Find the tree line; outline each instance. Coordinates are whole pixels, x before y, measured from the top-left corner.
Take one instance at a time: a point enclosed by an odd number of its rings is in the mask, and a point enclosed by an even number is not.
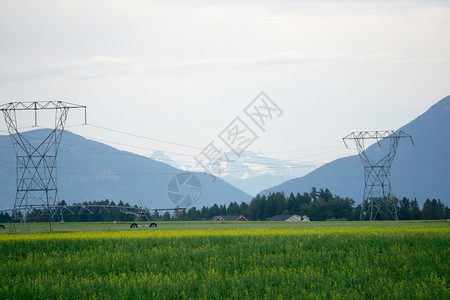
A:
[[[162,214],[157,211],[149,216],[152,221],[165,220],[178,220],[182,221],[209,220],[218,215],[226,216],[234,215],[238,216],[242,215],[252,221],[264,221],[276,215],[306,215],[313,221],[336,220],[360,220],[361,204],[356,205],[353,199],[347,197],[343,198],[332,194],[330,190],[312,188],[309,193],[297,194],[290,193],[288,197],[282,192],[272,193],[268,195],[258,195],[251,200],[249,204],[243,202],[239,204],[232,201],[228,206],[215,204],[210,207],[203,206],[199,209],[193,207],[183,210],[166,211]],[[99,222],[122,221],[135,221],[136,214],[124,213],[123,207],[132,208],[130,204],[120,201],[116,203],[107,199],[100,201],[88,201],[74,204],[63,211],[63,219],[67,222]],[[421,209],[416,199],[412,200],[405,197],[398,199],[394,197],[396,203],[399,220],[417,220],[450,219],[450,209],[438,199],[426,199]],[[39,221],[48,221],[48,214],[43,214],[37,209],[30,213],[30,219],[36,219],[32,216],[40,215]],[[10,215],[5,212],[0,212],[0,222],[10,222]],[[57,204],[63,207],[67,205],[64,200]],[[56,212],[55,219],[61,220],[60,214]],[[136,204],[133,208],[139,208]],[[106,210],[103,206],[109,206]]]
[[[117,204],[113,201],[106,200],[96,201],[87,201],[79,203],[74,203],[73,205],[69,205],[63,200],[57,204],[58,208],[49,213],[48,211],[40,208],[36,208],[30,211],[27,217],[28,220],[32,220],[36,222],[46,222],[51,218],[50,214],[53,214],[53,221],[76,222],[95,222],[130,221],[134,221],[135,217],[134,215],[125,213],[122,208],[138,208],[138,206],[131,206],[131,205],[120,200]],[[5,223],[11,221],[11,213],[4,212],[0,212],[0,222]]]
[[[330,190],[312,188],[310,193],[296,194],[290,193],[288,197],[282,192],[272,193],[268,195],[258,195],[252,199],[249,204],[243,202],[239,204],[235,202],[230,203],[227,208],[224,204],[219,206],[215,204],[210,207],[203,207],[200,209],[193,207],[182,213],[174,216],[177,220],[209,220],[218,215],[242,215],[252,221],[264,221],[276,215],[297,215],[301,216],[306,215],[313,221],[336,220],[359,220],[361,212],[361,204],[356,205],[353,199],[347,197],[343,198],[332,194]],[[397,211],[399,220],[417,220],[450,219],[450,209],[441,202],[440,199],[426,199],[421,210],[417,199],[411,200],[405,197],[401,199],[394,197],[394,200],[397,204]]]

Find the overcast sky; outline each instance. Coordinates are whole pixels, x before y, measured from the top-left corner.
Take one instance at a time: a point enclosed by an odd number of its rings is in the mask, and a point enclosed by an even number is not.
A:
[[[218,146],[228,150],[218,136],[238,115],[259,136],[248,148],[274,157],[319,163],[356,152],[343,149],[342,137],[354,130],[397,129],[422,113],[437,101],[450,94],[450,1],[286,1],[281,4],[276,1],[150,1],[137,0],[75,1],[5,0],[0,2],[0,104],[16,101],[58,100],[87,105],[89,124],[199,148],[190,148],[132,137],[89,126],[67,128],[75,133],[94,138],[138,147],[114,146],[150,156],[153,149],[190,155],[196,155],[213,140]],[[245,116],[244,109],[263,90],[283,112],[272,119],[263,132]],[[82,114],[71,113],[68,122],[69,126],[83,123]],[[171,154],[175,160],[188,160],[192,158]],[[5,130],[5,123],[0,121],[0,130]]]

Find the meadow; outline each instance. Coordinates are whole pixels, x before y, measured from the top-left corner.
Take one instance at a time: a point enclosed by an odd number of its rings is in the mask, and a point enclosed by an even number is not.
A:
[[[44,224],[30,233],[14,234],[6,232],[0,233],[0,271],[2,275],[0,286],[0,299],[182,299],[195,298],[212,299],[221,298],[244,299],[362,299],[450,299],[449,275],[450,271],[450,222],[401,222],[322,222],[300,223],[273,222],[223,223],[197,222],[158,222],[158,229],[140,228],[131,230],[128,223],[76,224],[66,223],[60,231],[46,232]]]

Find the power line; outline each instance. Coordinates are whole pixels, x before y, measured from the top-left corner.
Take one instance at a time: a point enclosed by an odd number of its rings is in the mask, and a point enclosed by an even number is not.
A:
[[[169,141],[164,140],[160,139],[152,138],[144,136],[134,134],[117,130],[112,129],[100,126],[91,124],[86,124],[89,126],[105,130],[112,132],[118,133],[126,135],[140,138],[153,141],[164,143],[168,144],[173,145],[190,148],[199,150],[203,150],[203,148],[190,145],[183,144]]]
[[[303,164],[312,163],[307,161],[298,161],[298,159],[317,156],[323,154],[337,151],[345,147],[330,147],[326,148],[306,149],[291,150],[289,151],[280,151],[276,153],[289,153],[312,151],[322,149],[334,149],[323,153],[309,155],[302,157],[297,157],[293,159],[277,159],[275,160],[280,161],[279,165],[286,163]],[[159,141],[174,145],[179,145],[195,149],[205,149],[199,147],[166,141],[143,136],[121,131],[100,126],[96,125],[87,125],[94,127],[113,132],[127,135],[154,141]],[[109,144],[113,144],[142,150],[157,151],[161,151],[161,150],[153,148],[138,146],[122,143],[95,138],[86,136],[82,136],[85,138],[96,141]],[[183,153],[171,151],[162,151],[165,153],[187,157],[194,157],[194,155],[190,154]],[[248,157],[260,159],[264,159],[267,157],[263,157],[256,155],[245,155]],[[190,162],[173,159],[171,159],[172,162],[189,163],[193,162],[189,161]],[[103,150],[95,149],[81,146],[81,147],[95,151],[105,151]],[[120,154],[123,155],[136,155],[138,154],[133,154]],[[72,125],[75,126],[87,126],[85,125]],[[323,164],[323,161],[318,163]],[[274,153],[276,152],[268,152],[270,153]]]
[[[89,124],[86,125],[109,131],[126,135],[140,138],[164,143],[174,145],[200,150],[204,150],[204,147],[201,147],[172,142],[160,139],[157,139],[140,135],[108,128],[101,126]],[[286,153],[305,152],[309,151],[322,150],[332,149],[341,150],[346,148],[344,147],[325,147],[327,148],[305,149],[301,149],[285,151],[269,152],[265,154]],[[111,143],[119,145],[126,146],[139,149],[157,151],[161,151],[157,149],[136,146],[98,139],[94,138],[89,138],[95,140],[102,142]],[[185,156],[193,156],[193,155],[176,152],[170,151],[164,151],[162,152],[173,154]],[[260,158],[259,156],[251,155],[247,156],[255,158]],[[287,159],[289,160],[282,159],[282,161],[293,161],[296,159]],[[336,150],[332,150],[328,152],[332,152]],[[310,155],[313,156],[318,156],[316,155]]]
[[[332,150],[312,155],[301,157],[293,158],[295,159],[278,160],[278,162],[253,162],[253,163],[268,167],[272,170],[286,168],[286,163],[291,163],[295,164],[293,168],[301,169],[308,168],[308,166],[298,165],[299,164],[313,164],[321,166],[332,167],[340,167],[355,166],[352,164],[348,164],[336,166],[330,166],[326,164],[330,163],[323,160],[319,160],[299,161],[298,158],[303,158],[316,156],[336,151]],[[69,143],[64,143],[67,145],[71,145],[75,147],[87,149],[91,151],[83,152],[65,151],[61,150],[62,152],[75,153],[85,153],[106,154],[117,155],[136,156],[140,156],[137,154],[126,152],[119,152],[111,150],[105,150],[88,147]],[[248,170],[247,168],[243,167],[239,168],[233,168],[227,169],[222,171],[226,173],[233,174]],[[154,151],[155,149],[141,147],[120,143],[116,143],[118,144],[130,147],[137,147],[141,149],[152,150]],[[168,162],[191,163],[191,161],[186,161],[173,159],[169,159]],[[329,156],[323,159],[327,160],[331,160],[343,157],[340,155],[336,156]],[[88,138],[102,142],[110,143],[114,143],[116,142],[102,140],[93,138],[86,137]],[[266,157],[252,156],[262,160],[267,159]],[[179,155],[190,156],[190,155],[175,152]],[[199,172],[202,172],[201,168],[199,168]],[[13,161],[8,163],[14,163]]]
[[[324,147],[326,148],[321,148],[303,149],[292,150],[284,151],[279,151],[265,152],[265,154],[270,154],[287,153],[303,152],[312,151],[320,150],[337,149],[342,149],[346,147]]]
[[[283,151],[268,152],[265,154],[286,153],[293,153],[332,149],[331,150],[288,159],[273,159],[278,162],[265,162],[266,159],[272,159],[265,156],[253,155],[246,155],[246,157],[254,158],[258,161],[247,162],[252,164],[256,164],[271,168],[271,170],[286,168],[286,164],[292,164],[288,167],[299,169],[309,168],[304,164],[314,164],[315,167],[328,165],[329,160],[346,157],[342,155],[337,155],[322,157],[320,155],[336,152],[346,148],[344,147],[326,147],[324,148],[302,149]],[[87,153],[102,154],[119,155],[132,156],[141,155],[130,152],[99,149],[78,145],[79,144],[63,143],[81,149],[86,149],[90,151],[80,151],[76,152],[72,151],[65,151],[61,149],[60,151],[72,153]],[[154,141],[163,142],[169,144],[186,147],[194,149],[204,149],[199,147],[166,141],[116,130],[96,125],[87,125],[94,127],[113,132]],[[84,136],[81,137],[103,143],[112,144],[143,150],[156,151],[160,151],[159,149],[145,147],[111,141]],[[173,163],[190,164],[194,162],[184,160],[168,158],[169,159],[163,159],[155,160],[161,162]],[[193,157],[194,155],[179,152],[169,151],[162,151],[164,153],[178,156],[189,157]],[[231,168],[223,171],[229,173],[239,173],[237,172],[248,170],[247,168],[244,167],[240,168]],[[446,146],[428,143],[419,141],[419,143],[442,147],[446,147]],[[304,158],[319,157],[322,159],[310,160],[303,160]],[[447,155],[447,154],[428,149],[428,151],[432,151],[436,153]],[[69,126],[69,127],[87,126],[82,124]],[[34,126],[25,128],[35,128]],[[4,147],[12,147],[10,146],[1,146]],[[176,167],[180,168],[180,166],[172,166]],[[230,163],[234,162],[232,159]]]

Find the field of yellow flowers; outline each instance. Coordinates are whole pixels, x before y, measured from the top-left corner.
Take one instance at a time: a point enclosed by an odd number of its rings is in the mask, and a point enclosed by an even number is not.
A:
[[[406,299],[450,299],[450,226],[443,224],[435,225],[401,226],[273,228],[259,228],[204,230],[183,230],[76,232],[20,234],[0,234],[0,299],[165,299],[205,298],[288,299],[296,298],[343,299],[379,298]]]

